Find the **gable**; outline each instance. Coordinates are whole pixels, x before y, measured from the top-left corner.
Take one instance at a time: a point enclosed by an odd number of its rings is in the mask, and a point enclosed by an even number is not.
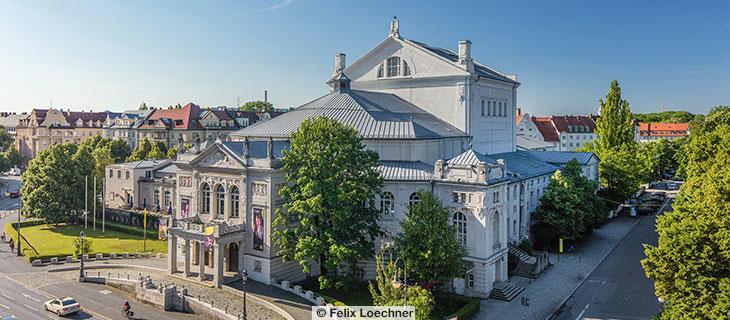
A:
[[[215,147],[207,149],[207,150],[195,159],[191,161],[191,165],[195,167],[221,168],[224,169],[243,169],[245,168],[238,158],[234,155],[226,151],[217,144],[215,144]]]
[[[410,78],[419,78],[449,76],[468,75],[466,71],[453,63],[436,55],[405,40],[389,37],[381,44],[360,58],[345,69],[345,73],[353,82],[360,81],[370,81],[374,80],[385,81],[395,79]],[[384,63],[387,58],[395,56],[399,57],[408,64],[410,71],[410,76],[389,78],[385,77],[379,79],[377,76],[380,65]]]

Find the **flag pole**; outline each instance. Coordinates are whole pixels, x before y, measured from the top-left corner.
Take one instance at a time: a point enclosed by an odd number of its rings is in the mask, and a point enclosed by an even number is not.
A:
[[[94,183],[93,190],[93,229],[95,232],[96,228],[96,206],[98,201],[96,191],[96,175],[94,175],[93,180],[93,185]]]
[[[147,231],[147,210],[145,207],[143,212],[144,216],[143,218],[144,230],[144,246],[143,251],[146,252]]]
[[[88,223],[88,175],[85,175],[85,201],[84,220],[84,227],[86,230]]]

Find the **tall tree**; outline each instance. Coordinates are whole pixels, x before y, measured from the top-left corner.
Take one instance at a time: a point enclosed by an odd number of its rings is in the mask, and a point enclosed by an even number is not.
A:
[[[242,107],[241,105],[240,110],[245,111],[269,112],[270,112],[274,110],[273,106],[274,105],[269,102],[262,101],[258,100],[254,101],[252,101],[246,102]]]
[[[42,151],[33,159],[29,163],[27,169],[22,175],[23,183],[21,189],[24,200],[24,211],[31,216],[43,218],[52,223],[65,222],[70,220],[74,215],[83,210],[84,206],[84,175],[92,175],[95,164],[93,158],[87,146],[78,147],[72,143],[54,145],[47,149]]]
[[[396,251],[399,257],[404,259],[410,276],[422,284],[442,284],[455,278],[461,277],[466,270],[466,265],[463,259],[467,255],[466,251],[456,238],[455,230],[450,221],[450,212],[432,192],[419,192],[420,202],[410,205],[405,218],[401,223],[402,231],[395,239]]]
[[[371,294],[374,306],[398,306],[403,305],[414,306],[416,310],[415,320],[426,320],[431,319],[431,314],[434,304],[434,298],[431,292],[417,285],[406,286],[402,284],[401,287],[397,287],[393,284],[393,280],[398,277],[401,271],[397,268],[392,260],[385,261],[383,255],[379,254],[376,258],[376,276],[375,283],[369,282],[369,290]]]
[[[151,143],[147,138],[143,138],[140,142],[139,144],[134,150],[129,157],[127,161],[137,161],[146,159],[148,155],[152,148],[152,144]]]
[[[114,160],[114,163],[120,163],[125,161],[131,154],[130,145],[125,141],[120,139],[116,139],[110,142],[111,155]]]
[[[281,195],[285,201],[284,210],[278,209],[273,238],[284,259],[297,261],[307,273],[311,261],[319,262],[319,280],[321,288],[344,285],[336,273],[341,265],[349,265],[352,270],[358,260],[374,257],[373,242],[381,233],[377,222],[381,213],[374,207],[374,198],[380,191],[382,180],[377,169],[378,154],[366,149],[355,129],[332,119],[321,117],[304,121],[298,130],[292,134],[290,150],[284,152],[283,170],[290,184],[281,189]]]
[[[599,137],[594,144],[596,151],[599,155],[606,150],[610,150],[624,146],[632,146],[635,144],[634,139],[634,127],[632,123],[632,119],[631,112],[628,101],[622,99],[621,94],[621,89],[617,81],[613,79],[608,93],[605,98],[600,100],[600,106],[601,114],[596,123],[596,132]]]
[[[163,159],[167,158],[167,149],[164,143],[157,141],[159,142],[154,143],[150,151],[146,156],[145,159],[153,160],[154,159]]]
[[[5,127],[1,126],[0,127],[0,151],[4,151],[11,147],[12,147],[13,142],[13,138],[7,131]]]
[[[685,149],[687,179],[673,205],[673,210],[657,218],[658,246],[645,245],[646,258],[641,262],[648,277],[654,279],[656,295],[667,301],[661,319],[726,319],[730,313],[730,214],[730,130],[730,107],[715,107],[698,127],[694,127]]]

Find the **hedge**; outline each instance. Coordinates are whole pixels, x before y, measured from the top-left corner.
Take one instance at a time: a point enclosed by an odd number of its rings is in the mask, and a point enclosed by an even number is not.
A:
[[[469,319],[477,313],[480,309],[480,300],[476,299],[470,299],[470,301],[455,313],[450,318],[456,317],[456,319]]]

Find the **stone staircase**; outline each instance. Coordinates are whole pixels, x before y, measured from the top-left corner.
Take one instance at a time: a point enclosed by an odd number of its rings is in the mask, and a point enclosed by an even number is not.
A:
[[[493,289],[490,293],[489,298],[501,300],[509,302],[522,292],[525,288],[510,283],[500,282],[496,282]]]
[[[508,248],[509,252],[513,254],[519,258],[519,262],[513,274],[515,276],[519,276],[533,279],[538,278],[538,274],[534,273],[537,263],[537,259],[518,247],[513,245],[509,245]]]

